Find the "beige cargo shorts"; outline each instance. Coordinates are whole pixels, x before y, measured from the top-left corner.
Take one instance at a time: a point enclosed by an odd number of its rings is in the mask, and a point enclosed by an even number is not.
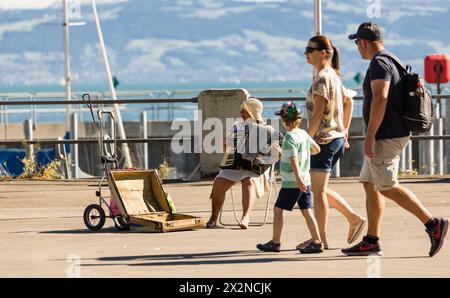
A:
[[[374,184],[375,191],[385,191],[391,189],[393,186],[398,185],[398,174],[400,155],[404,147],[408,144],[410,137],[405,137],[379,140],[375,142],[374,157],[370,158],[365,155],[365,159],[359,177],[359,182],[370,182]]]

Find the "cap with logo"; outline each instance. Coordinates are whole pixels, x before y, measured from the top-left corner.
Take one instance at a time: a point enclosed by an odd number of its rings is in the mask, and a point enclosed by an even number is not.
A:
[[[280,110],[274,113],[274,114],[290,120],[302,119],[301,111],[293,101],[286,101],[282,106]]]

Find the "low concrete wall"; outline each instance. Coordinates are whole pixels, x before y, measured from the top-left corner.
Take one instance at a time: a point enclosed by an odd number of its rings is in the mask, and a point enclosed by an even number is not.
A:
[[[236,118],[240,117],[240,104],[249,97],[249,92],[241,88],[236,90],[208,90],[201,92],[198,98],[198,103],[199,115],[204,121],[209,118],[218,118],[223,125],[223,135],[225,138],[228,129],[225,124],[227,118]],[[204,153],[202,148],[200,155],[200,171],[202,175],[209,175],[217,172],[223,156],[223,154],[215,153]],[[197,146],[202,146],[204,139],[212,130],[202,130],[202,134],[201,143],[198,142],[201,140],[196,140]],[[215,140],[220,142],[222,140]]]

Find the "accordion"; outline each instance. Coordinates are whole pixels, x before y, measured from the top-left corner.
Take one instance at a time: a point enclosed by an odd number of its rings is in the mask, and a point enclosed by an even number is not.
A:
[[[251,171],[259,175],[261,175],[273,164],[277,162],[279,158],[278,155],[273,157],[272,145],[277,142],[281,147],[282,135],[280,132],[274,130],[272,127],[254,123],[249,123],[239,130],[238,125],[233,125],[233,148],[224,154],[222,161],[219,167],[222,169],[235,169]]]

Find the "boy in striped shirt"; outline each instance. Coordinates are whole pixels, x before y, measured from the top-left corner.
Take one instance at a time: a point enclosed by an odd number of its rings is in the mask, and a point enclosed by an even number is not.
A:
[[[319,154],[320,148],[305,130],[300,129],[301,119],[301,112],[294,102],[290,101],[283,104],[280,111],[274,114],[281,116],[282,123],[286,130],[283,140],[280,167],[282,182],[281,188],[274,209],[273,235],[272,240],[264,244],[258,244],[257,249],[268,252],[280,252],[281,235],[283,226],[283,210],[292,211],[297,203],[305,219],[313,240],[305,247],[300,249],[300,253],[319,253],[323,252],[323,246],[320,237],[317,222],[312,211],[313,205],[310,186],[311,182],[309,171],[310,169],[310,154]]]

